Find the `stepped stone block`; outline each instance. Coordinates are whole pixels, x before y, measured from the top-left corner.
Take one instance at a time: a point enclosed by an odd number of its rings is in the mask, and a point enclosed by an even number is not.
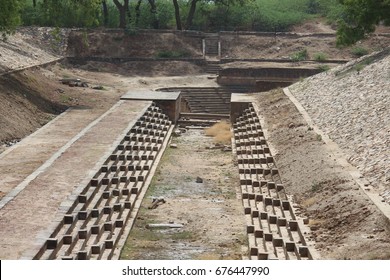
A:
[[[64,224],[72,224],[74,220],[74,219],[73,215],[68,214],[64,216]]]
[[[46,247],[48,250],[52,250],[57,248],[58,243],[58,239],[54,238],[51,238],[47,240],[46,243],[47,244]]]
[[[71,235],[64,235],[63,238],[63,243],[64,245],[68,245],[72,244],[73,240],[73,236]]]

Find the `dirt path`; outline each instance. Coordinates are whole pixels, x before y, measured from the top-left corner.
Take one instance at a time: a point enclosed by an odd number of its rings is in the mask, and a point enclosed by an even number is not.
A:
[[[237,168],[233,163],[231,152],[224,152],[205,148],[213,144],[213,138],[205,137],[203,131],[190,129],[181,136],[172,139],[172,143],[176,144],[178,148],[168,148],[158,168],[154,179],[146,195],[137,220],[129,236],[121,255],[121,259],[242,259],[242,246],[246,244],[245,220],[242,206],[236,195],[236,191],[239,186]],[[175,229],[147,229],[147,224],[170,223],[182,224],[183,228]],[[155,209],[148,209],[154,197],[164,197],[166,202]],[[197,176],[203,178],[203,183],[196,183]]]

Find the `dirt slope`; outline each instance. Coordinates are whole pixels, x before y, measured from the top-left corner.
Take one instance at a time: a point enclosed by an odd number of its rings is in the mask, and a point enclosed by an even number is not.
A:
[[[306,239],[316,241],[316,249],[320,252],[322,259],[389,259],[390,241],[390,225],[383,215],[358,186],[347,171],[342,167],[322,140],[307,124],[295,106],[281,90],[277,90],[259,94],[257,103],[268,134],[268,142],[274,150],[274,156],[284,184],[288,194],[292,195],[299,209],[296,214],[308,217],[311,233],[304,232]]]
[[[56,115],[65,110],[67,107],[59,103],[52,102],[39,93],[44,87],[47,91],[51,88],[47,81],[41,81],[42,77],[30,72],[28,73],[19,73],[0,77],[0,128],[0,143],[8,142],[16,139],[20,139],[43,125],[52,119]],[[41,80],[38,83],[37,79]]]
[[[348,156],[348,161],[359,169],[362,174],[366,177],[377,192],[383,194],[390,189],[390,94],[390,48],[386,51],[354,61],[345,65],[309,78],[290,87],[292,93],[304,107],[315,123],[337,143]],[[383,199],[390,203],[390,195],[384,195]]]
[[[202,58],[202,47],[200,38],[187,36],[180,33],[161,33],[150,31],[140,31],[130,35],[122,30],[109,30],[94,30],[89,32],[83,31],[72,31],[69,36],[68,51],[68,56],[81,57],[96,57],[111,58],[120,57],[125,58],[129,57],[136,58],[151,58],[158,57],[160,52],[179,52],[185,57],[193,57]]]
[[[67,35],[69,31],[65,29],[44,28],[30,27],[26,27],[24,28],[20,28],[15,34],[8,36],[6,41],[0,40],[0,74],[10,71],[24,68],[49,62],[63,57],[67,46]]]

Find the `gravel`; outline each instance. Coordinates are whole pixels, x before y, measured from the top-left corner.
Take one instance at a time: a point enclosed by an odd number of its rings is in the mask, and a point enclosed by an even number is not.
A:
[[[311,117],[323,132],[327,133],[332,140],[336,142],[347,155],[350,163],[358,168],[361,173],[369,180],[372,185],[382,191],[390,189],[390,173],[389,169],[390,163],[390,48],[382,52],[364,57],[328,71],[306,79],[289,87],[292,93],[303,106]]]
[[[70,31],[69,29],[56,30],[55,28],[38,27],[24,27],[18,29],[15,34],[8,36],[6,41],[0,40],[0,75],[11,71],[18,70],[50,62],[65,56],[68,35]]]

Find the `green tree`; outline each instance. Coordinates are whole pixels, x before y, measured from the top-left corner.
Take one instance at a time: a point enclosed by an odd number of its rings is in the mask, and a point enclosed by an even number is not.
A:
[[[148,0],[148,1],[150,5],[150,11],[152,15],[153,19],[153,27],[154,29],[158,29],[159,27],[159,22],[157,14],[157,8],[155,0]]]
[[[343,18],[339,23],[339,27],[337,33],[337,45],[350,45],[363,38],[367,34],[375,31],[376,25],[383,23],[386,25],[390,25],[390,0],[339,0],[344,6],[345,10]]]
[[[14,1],[6,0],[0,0],[0,32],[5,39],[7,34],[9,34],[13,32],[16,27],[20,24],[20,8],[21,8],[19,0],[12,0]]]
[[[103,22],[104,26],[108,26],[109,19],[109,15],[108,6],[106,0],[102,0],[102,4],[103,16]]]
[[[185,29],[190,29],[193,27],[193,23],[195,15],[197,9],[197,5],[201,2],[208,3],[208,4],[213,3],[216,5],[222,5],[226,6],[238,4],[241,5],[245,5],[243,4],[251,2],[254,0],[200,0],[188,0],[187,4],[190,6],[188,12],[188,14],[186,20]],[[179,4],[178,6],[177,0],[173,0],[174,8],[175,6],[175,11],[176,25],[178,30],[182,30],[182,25],[180,15]]]
[[[79,27],[91,27],[99,25],[99,16],[101,9],[101,0],[44,0],[39,3],[43,19],[41,19],[41,23],[51,26],[70,27],[76,26]]]

